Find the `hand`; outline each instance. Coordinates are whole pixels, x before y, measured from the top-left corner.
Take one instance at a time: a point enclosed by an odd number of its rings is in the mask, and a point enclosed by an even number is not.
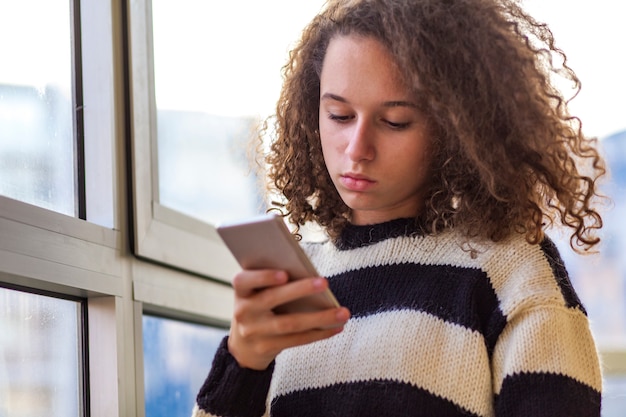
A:
[[[288,282],[288,276],[284,271],[264,270],[248,271],[240,272],[234,279],[233,284],[235,292],[235,305],[228,343],[229,350],[240,366],[257,370],[264,370],[281,351],[287,348],[309,343],[330,337],[342,331],[344,325],[351,316],[346,308],[332,308],[316,312],[281,314],[275,314],[272,310],[279,305],[309,295],[325,291],[328,286],[327,279],[319,277],[309,278]]]

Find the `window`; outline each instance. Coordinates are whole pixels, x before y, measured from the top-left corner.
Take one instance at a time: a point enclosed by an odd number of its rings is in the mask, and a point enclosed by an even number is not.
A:
[[[0,68],[0,194],[12,198],[72,216],[78,216],[78,190],[76,186],[76,149],[74,129],[75,124],[73,88],[72,78],[75,73],[73,66],[72,30],[70,0],[26,0],[17,2],[0,1],[0,37],[5,40],[0,45],[0,54],[2,61]],[[19,38],[18,42],[8,41]]]
[[[172,265],[208,277],[228,281],[238,267],[229,252],[224,248],[212,225],[224,221],[244,218],[265,210],[258,181],[250,172],[246,159],[246,146],[261,121],[270,115],[280,88],[280,69],[286,59],[289,43],[297,38],[298,31],[321,7],[322,1],[300,3],[287,0],[212,3],[200,0],[154,0],[145,4],[145,8],[131,24],[136,27],[150,29],[137,31],[131,38],[135,50],[142,50],[142,56],[134,59],[132,73],[136,80],[155,80],[148,84],[134,83],[134,154],[133,167],[135,174],[135,253],[141,257]],[[163,242],[177,242],[164,246]]]
[[[120,230],[125,224],[122,199],[124,174],[123,149],[123,102],[121,92],[121,5],[107,0],[25,0],[17,2],[0,1],[0,23],[2,64],[0,74],[0,287],[0,415],[107,416],[133,415],[134,402],[121,397],[134,386],[133,338],[122,336],[132,334],[131,257],[124,256],[125,246]],[[88,352],[98,359],[90,364],[87,374]]]
[[[143,315],[144,382],[146,413],[146,417],[188,416],[194,405],[196,396],[208,373],[211,365],[211,360],[220,342],[227,332],[222,329],[149,315]]]
[[[598,137],[609,167],[609,176],[603,185],[602,192],[613,200],[612,207],[606,207],[603,211],[604,227],[601,234],[602,242],[597,255],[577,256],[569,249],[567,239],[563,239],[558,243],[574,285],[588,312],[591,321],[592,329],[602,356],[605,376],[604,384],[603,417],[618,417],[626,407],[626,261],[623,255],[626,250],[626,225],[622,220],[626,213],[626,121],[623,116],[626,85],[619,80],[626,64],[626,54],[620,49],[612,52],[612,48],[604,44],[626,39],[626,29],[620,19],[618,2],[611,0],[602,0],[592,3],[578,4],[572,8],[572,3],[564,0],[546,2],[527,0],[526,7],[538,20],[547,22],[555,36],[557,45],[566,52],[569,64],[576,72],[582,83],[582,91],[570,104],[571,111],[583,120],[583,130],[587,135]],[[580,31],[580,22],[594,27],[591,31]]]
[[[84,305],[81,301],[34,294],[0,287],[0,416],[29,416],[44,415],[57,417],[84,416],[86,408],[82,374],[85,366],[83,341]]]

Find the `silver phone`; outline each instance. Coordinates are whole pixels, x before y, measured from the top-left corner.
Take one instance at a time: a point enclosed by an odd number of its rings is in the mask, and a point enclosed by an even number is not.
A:
[[[275,214],[267,214],[244,221],[219,225],[216,230],[228,248],[243,269],[273,269],[286,271],[291,280],[319,276],[316,270],[302,249],[289,230],[282,218]],[[331,291],[327,289],[326,291],[289,302],[274,309],[275,313],[308,312],[337,307],[340,305]]]

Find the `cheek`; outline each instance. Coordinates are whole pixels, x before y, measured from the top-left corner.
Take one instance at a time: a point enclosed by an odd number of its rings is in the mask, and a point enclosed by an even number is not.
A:
[[[328,142],[322,139],[320,139],[322,156],[324,165],[325,165],[327,171],[330,171],[332,164],[331,153],[330,151]],[[321,130],[320,132],[320,138],[323,137]]]
[[[431,149],[428,147],[424,147],[421,151],[421,156],[416,162],[419,169],[419,173],[423,183],[430,183],[433,175],[433,161]]]
[[[320,140],[322,155],[327,166],[329,165],[337,151],[337,145],[333,139],[333,135],[329,133],[328,129],[324,129],[322,125],[320,125]]]
[[[411,147],[410,151],[408,150],[402,154],[397,155],[398,158],[403,158],[405,162],[404,166],[408,169],[413,166],[413,172],[417,172],[421,178],[427,180],[427,177],[430,177],[432,170],[431,171],[432,163],[432,149],[430,145],[430,139],[421,137],[417,145]]]

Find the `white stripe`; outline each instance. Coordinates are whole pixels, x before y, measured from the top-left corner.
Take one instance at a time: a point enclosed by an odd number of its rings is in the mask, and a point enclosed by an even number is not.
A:
[[[595,345],[589,330],[587,318],[580,310],[561,307],[532,309],[517,316],[505,329],[501,335],[493,355],[494,391],[498,394],[502,387],[502,382],[506,376],[524,372],[543,372],[568,376],[601,392],[602,382]]]
[[[308,253],[321,275],[330,276],[344,272],[364,268],[384,265],[406,263],[419,263],[427,265],[442,264],[458,264],[451,259],[452,254],[458,255],[462,263],[464,257],[476,267],[476,262],[471,260],[470,255],[462,251],[455,234],[451,233],[444,233],[438,236],[416,237],[399,237],[384,240],[371,245],[346,251],[337,250],[332,243],[305,245]]]
[[[424,389],[435,395],[452,401],[456,404],[478,415],[485,416],[493,415],[492,404],[492,387],[489,361],[483,338],[480,334],[464,327],[447,322],[423,312],[403,310],[384,312],[371,316],[350,320],[341,334],[326,340],[284,351],[277,359],[270,394],[271,398],[291,392],[314,388],[320,388],[339,383],[347,383],[380,379],[399,381]]]

